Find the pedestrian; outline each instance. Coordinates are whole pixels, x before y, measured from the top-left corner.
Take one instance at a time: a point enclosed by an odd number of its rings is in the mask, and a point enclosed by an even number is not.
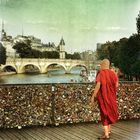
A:
[[[96,97],[99,105],[101,118],[101,119],[104,130],[103,136],[102,134],[98,139],[108,139],[110,138],[109,135],[111,132],[111,130],[110,125],[118,121],[118,117],[119,117],[117,104],[116,97],[116,92],[118,85],[118,78],[115,72],[109,69],[110,65],[110,63],[108,59],[105,59],[101,61],[100,66],[100,70],[97,76],[96,77],[96,85],[91,98],[91,104],[94,105]]]

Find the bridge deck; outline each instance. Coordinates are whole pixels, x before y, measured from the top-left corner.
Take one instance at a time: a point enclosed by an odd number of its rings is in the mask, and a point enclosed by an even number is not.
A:
[[[80,124],[68,125],[63,125],[56,127],[52,127],[46,126],[48,127],[40,127],[42,126],[36,127],[38,126],[33,127],[23,128],[19,130],[17,129],[0,129],[0,140],[96,140],[98,136],[102,133],[101,124],[89,123],[84,123]],[[136,120],[122,121],[120,121],[116,124],[112,126],[112,131],[111,140],[140,140],[140,119]]]

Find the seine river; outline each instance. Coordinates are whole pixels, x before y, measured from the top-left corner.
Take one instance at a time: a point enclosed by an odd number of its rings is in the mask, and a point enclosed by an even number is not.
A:
[[[17,74],[1,76],[0,79],[0,83],[3,84],[21,84],[38,83],[63,83],[78,82],[82,82],[83,78],[80,75],[81,68],[76,68],[71,71],[71,74],[64,74],[66,73],[62,70],[57,70],[49,71],[48,73],[44,74]]]

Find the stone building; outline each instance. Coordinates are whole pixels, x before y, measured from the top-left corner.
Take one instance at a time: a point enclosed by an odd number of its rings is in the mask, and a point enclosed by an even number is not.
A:
[[[40,41],[42,40],[31,35],[30,36],[26,36],[22,34],[23,35],[17,35],[16,37],[12,38],[12,36],[8,36],[5,31],[4,28],[4,23],[2,22],[1,38],[0,39],[2,44],[6,49],[7,57],[18,57],[18,53],[17,55],[15,49],[13,49],[13,45],[19,42],[25,43],[30,45],[32,49],[38,50],[42,52],[47,51],[55,51],[59,52],[60,58],[61,59],[65,59],[65,43],[63,38],[62,37],[58,46],[56,46],[53,42],[51,43],[44,44]]]
[[[60,55],[60,59],[65,59],[65,43],[63,38],[62,37],[58,46],[58,50]]]

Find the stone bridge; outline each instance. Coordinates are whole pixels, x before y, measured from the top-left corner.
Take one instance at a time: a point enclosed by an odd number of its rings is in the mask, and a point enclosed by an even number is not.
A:
[[[8,58],[6,62],[6,64],[1,66],[1,70],[3,70],[7,67],[9,66],[15,69],[16,73],[25,73],[25,68],[27,65],[31,65],[35,66],[39,69],[40,73],[46,73],[48,71],[48,67],[55,64],[59,65],[63,67],[65,71],[65,73],[70,73],[70,72],[73,67],[80,66],[85,67],[85,69],[88,69],[88,66],[86,61],[79,60],[63,59],[31,59],[33,58],[27,59],[15,58],[11,59],[13,58]]]

